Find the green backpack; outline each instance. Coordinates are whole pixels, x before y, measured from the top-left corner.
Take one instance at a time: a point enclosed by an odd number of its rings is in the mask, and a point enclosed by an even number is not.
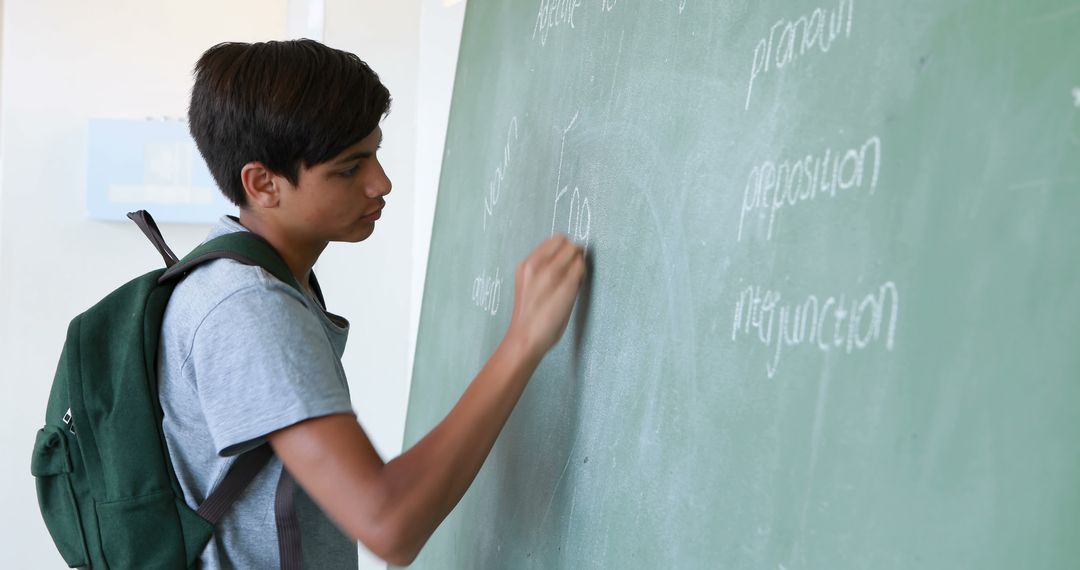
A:
[[[172,466],[163,431],[157,383],[157,354],[164,311],[175,286],[194,266],[223,257],[262,267],[283,282],[300,289],[287,266],[269,243],[251,232],[231,233],[206,242],[181,260],[168,248],[152,218],[144,210],[129,214],[160,251],[168,267],[151,271],[125,284],[71,321],[47,405],[45,426],[37,434],[31,462],[41,513],[59,552],[69,567],[182,569],[195,567],[220,518],[273,454],[268,443],[240,456],[220,483],[196,511],[188,506]],[[275,507],[282,567],[300,567],[299,530],[290,504],[294,483],[283,468]]]

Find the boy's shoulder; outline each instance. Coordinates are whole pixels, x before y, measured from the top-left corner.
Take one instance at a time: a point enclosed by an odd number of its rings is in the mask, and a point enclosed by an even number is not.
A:
[[[212,307],[238,294],[251,295],[263,295],[291,297],[302,303],[306,300],[299,292],[282,282],[260,267],[244,264],[231,259],[218,259],[206,263],[194,269],[176,286],[172,298]]]
[[[203,264],[197,267],[178,283],[173,292],[166,310],[166,325],[180,323],[196,325],[211,312],[220,307],[248,310],[284,305],[302,305],[304,309],[310,310],[310,300],[260,267],[244,264],[231,259],[218,259]],[[246,230],[232,219],[225,217],[211,231],[207,240],[229,233]],[[273,321],[276,311],[269,311],[267,322]]]

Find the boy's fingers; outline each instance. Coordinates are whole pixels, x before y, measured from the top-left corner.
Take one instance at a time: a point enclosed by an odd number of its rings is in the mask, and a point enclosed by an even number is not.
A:
[[[572,257],[577,247],[575,243],[568,239],[563,238],[558,248],[552,255],[550,261],[560,267],[566,265]]]
[[[562,234],[556,234],[546,240],[536,248],[534,254],[539,261],[546,261],[557,252],[562,245],[569,240]]]
[[[579,287],[584,278],[587,268],[584,250],[579,250],[579,254],[572,260],[568,272],[572,280],[572,283],[575,289]]]
[[[583,258],[584,252],[582,248],[575,243],[568,240],[566,246],[557,253],[553,262],[558,270],[563,274],[567,270],[576,259]]]
[[[559,296],[566,295],[575,295],[583,280],[586,268],[586,264],[584,258],[584,253],[579,249],[575,254],[570,257],[568,263],[562,268],[558,270],[558,277],[554,284]]]

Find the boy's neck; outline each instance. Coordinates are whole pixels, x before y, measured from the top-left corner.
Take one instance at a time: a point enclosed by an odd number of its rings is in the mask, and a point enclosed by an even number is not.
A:
[[[318,258],[327,246],[327,242],[306,242],[288,234],[284,229],[263,220],[246,209],[241,208],[239,218],[239,223],[252,232],[267,240],[283,259],[299,284],[305,289],[310,291],[310,272]]]

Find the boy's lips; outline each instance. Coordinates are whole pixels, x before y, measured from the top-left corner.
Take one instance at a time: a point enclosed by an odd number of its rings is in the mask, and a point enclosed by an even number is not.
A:
[[[385,207],[385,203],[377,208],[371,212],[363,216],[361,220],[369,221],[373,221],[378,220],[381,216],[381,210]]]

